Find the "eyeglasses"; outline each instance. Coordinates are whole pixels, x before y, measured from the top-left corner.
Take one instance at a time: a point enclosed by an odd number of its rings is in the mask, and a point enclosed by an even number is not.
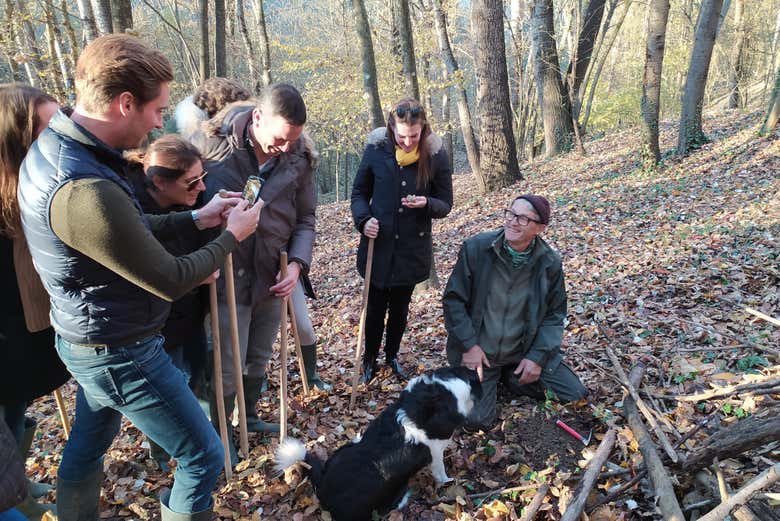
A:
[[[197,187],[199,182],[203,180],[206,176],[209,173],[205,170],[203,170],[201,174],[197,177],[193,179],[186,182],[187,186],[186,190],[189,191],[194,191]]]
[[[523,226],[527,226],[531,222],[538,224],[542,224],[539,220],[533,219],[525,215],[517,214],[510,209],[504,209],[504,219],[508,222],[514,221],[518,225]]]
[[[415,118],[419,116],[421,112],[421,107],[417,106],[400,106],[395,109],[395,113],[398,118],[404,118],[408,113],[410,117]]]

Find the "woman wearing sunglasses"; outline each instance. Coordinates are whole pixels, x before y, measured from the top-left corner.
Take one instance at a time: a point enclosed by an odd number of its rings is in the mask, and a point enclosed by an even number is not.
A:
[[[386,363],[400,379],[406,379],[406,374],[397,358],[406,324],[412,293],[416,284],[429,278],[432,260],[432,219],[445,217],[451,211],[453,199],[450,161],[441,138],[432,132],[424,109],[417,100],[407,98],[396,103],[387,115],[387,126],[371,131],[354,183],[351,199],[351,209],[355,225],[361,234],[357,263],[359,273],[365,277],[368,240],[373,237],[375,241],[365,328],[366,332],[362,382],[369,383],[376,373],[376,359],[384,333]]]
[[[199,194],[205,190],[204,179],[207,173],[204,169],[200,152],[191,144],[175,134],[167,134],[152,143],[144,150],[125,153],[131,165],[133,188],[144,212],[150,214],[160,214],[191,209],[197,203]],[[165,338],[165,347],[174,364],[188,376],[191,390],[198,396],[208,396],[203,388],[206,371],[206,338],[203,324],[207,305],[207,296],[200,286],[172,304],[171,310],[162,333]],[[170,254],[178,256],[190,253],[208,242],[208,237],[193,227],[191,233],[159,238]],[[169,470],[167,453],[149,438],[150,454],[164,471]]]

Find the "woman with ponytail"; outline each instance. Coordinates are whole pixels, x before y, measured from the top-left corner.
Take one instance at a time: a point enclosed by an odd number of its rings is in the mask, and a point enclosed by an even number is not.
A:
[[[361,236],[357,259],[359,275],[365,277],[368,239],[375,241],[365,329],[366,333],[362,382],[369,383],[376,371],[376,359],[384,333],[386,363],[400,379],[406,379],[406,374],[397,358],[406,325],[409,305],[415,285],[429,278],[432,261],[432,219],[446,217],[452,208],[453,198],[450,161],[441,138],[432,132],[424,109],[417,100],[407,98],[396,103],[387,115],[387,126],[378,128],[371,132],[355,178],[351,199],[351,209],[354,223]]]

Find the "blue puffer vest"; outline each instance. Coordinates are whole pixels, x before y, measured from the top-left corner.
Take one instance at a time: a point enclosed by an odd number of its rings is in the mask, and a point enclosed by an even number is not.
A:
[[[22,165],[19,183],[19,200],[23,227],[36,268],[50,296],[51,306],[51,322],[56,332],[68,341],[81,344],[120,345],[149,336],[161,330],[170,308],[169,303],[133,284],[114,272],[63,243],[52,230],[50,223],[50,206],[54,195],[65,183],[84,178],[99,178],[109,180],[119,185],[133,201],[145,226],[149,226],[129,184],[118,172],[123,172],[125,163],[119,151],[108,147],[59,111],[31,148]]]

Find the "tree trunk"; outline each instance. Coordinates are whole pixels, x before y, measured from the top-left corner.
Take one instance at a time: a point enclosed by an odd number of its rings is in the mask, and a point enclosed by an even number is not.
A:
[[[417,100],[420,100],[420,95],[417,72],[413,39],[412,25],[410,17],[408,0],[392,0],[393,4],[394,24],[398,31],[400,48],[400,52],[402,59],[402,73],[404,85],[404,94]]]
[[[263,0],[254,0],[254,6],[255,18],[259,33],[260,59],[261,65],[260,75],[264,86],[269,86],[272,82],[270,48],[264,12]]]
[[[112,17],[113,32],[122,33],[132,29],[133,25],[131,0],[110,0]]]
[[[226,21],[225,0],[214,0],[214,18],[215,22],[214,45],[215,73],[217,77],[227,77],[226,44]]]
[[[491,192],[507,186],[522,178],[518,166],[513,129],[509,91],[504,38],[503,28],[503,2],[499,0],[473,0],[471,7],[471,20],[475,50],[474,63],[477,81],[477,105],[480,123],[480,188],[483,192]]]
[[[47,86],[43,76],[46,66],[42,58],[42,54],[38,46],[34,29],[31,22],[31,17],[24,3],[20,0],[16,0],[15,9],[21,22],[21,30],[16,33],[20,40],[20,48],[27,57],[27,62],[33,66],[28,72],[32,84],[47,91]]]
[[[66,0],[61,0],[60,4],[60,8],[63,18],[63,23],[68,39],[68,43],[70,50],[70,52],[66,54],[66,59],[68,63],[68,67],[71,72],[75,71],[75,68],[79,53],[79,45],[74,28],[70,20],[70,12],[69,12]]]
[[[702,127],[702,116],[703,102],[707,79],[723,0],[704,0],[700,11],[699,22],[696,29],[695,41],[691,56],[683,97],[677,152],[681,155],[685,154],[693,147],[705,143],[706,139]]]
[[[51,0],[46,0],[44,6],[44,23],[45,27],[44,34],[47,46],[47,52],[49,57],[48,66],[48,78],[52,81],[54,89],[52,93],[56,99],[63,100],[66,98],[63,73],[62,69],[58,67],[58,56],[57,45],[53,31],[53,27],[54,23],[52,19],[51,8]]]
[[[98,37],[98,31],[93,12],[92,5],[89,0],[77,0],[77,5],[83,33],[83,43],[85,45]]]
[[[733,109],[744,107],[745,101],[741,93],[740,88],[743,78],[743,74],[744,51],[747,35],[744,11],[744,0],[735,0],[735,30],[736,44],[733,46],[731,56],[731,66],[729,82],[730,89],[729,104],[729,108]]]
[[[63,48],[62,37],[59,24],[54,11],[53,0],[44,0],[44,17],[47,28],[47,38],[49,46],[51,69],[59,90],[59,99],[63,101],[68,100],[73,89],[72,67],[68,62]],[[67,10],[64,15],[67,16]]]
[[[111,0],[91,0],[92,8],[94,15],[95,21],[99,34],[102,35],[111,34],[113,31],[113,25],[111,13]]]
[[[247,53],[246,60],[252,81],[252,89],[257,95],[261,92],[263,84],[255,61],[255,55],[252,40],[249,34],[246,22],[243,0],[237,0],[236,5],[236,13],[238,21],[238,27]]]
[[[433,0],[433,7],[435,27],[437,31],[439,48],[447,70],[447,80],[453,83],[461,130],[469,163],[473,174],[480,178],[479,152],[473,130],[469,105],[463,79],[451,47],[447,31],[446,18],[442,6],[441,0]]]
[[[199,57],[199,69],[201,82],[205,82],[210,77],[210,57],[209,34],[209,16],[208,14],[209,0],[198,0],[199,8],[199,22],[201,37]]]
[[[582,27],[579,34],[577,48],[574,57],[568,68],[567,79],[572,109],[572,116],[575,122],[579,120],[580,100],[580,92],[589,65],[604,13],[605,0],[590,0],[584,16]]]
[[[641,103],[641,110],[644,123],[643,128],[643,144],[641,150],[641,158],[643,165],[647,168],[654,168],[660,160],[659,133],[659,123],[660,99],[662,75],[662,67],[664,55],[666,30],[670,7],[670,0],[651,0],[648,9],[646,51]]]
[[[627,0],[621,17],[616,25],[604,51],[603,57],[598,65],[592,75],[592,79],[589,83],[589,91],[581,126],[581,131],[585,132],[588,122],[596,89],[601,73],[624,22],[631,6],[633,0]]]
[[[364,97],[366,101],[370,128],[372,129],[384,126],[385,123],[378,90],[377,75],[373,45],[371,37],[369,21],[363,0],[350,0],[355,20],[356,29],[360,43]]]
[[[555,39],[554,20],[552,0],[534,0],[534,32],[536,61],[535,66],[539,104],[542,109],[542,116],[545,138],[545,157],[549,158],[564,152],[570,151],[573,145],[574,129],[572,124],[571,109],[568,96],[562,84]]]
[[[775,78],[775,82],[767,114],[759,132],[762,136],[774,130],[780,118],[780,68],[778,68]]]
[[[453,145],[453,136],[451,120],[451,109],[450,105],[451,99],[452,87],[449,87],[444,90],[442,98],[441,117],[441,125],[443,129],[446,129],[443,135],[443,139],[446,150],[448,154],[450,171],[453,171],[454,166]],[[445,66],[445,77],[447,72]]]

